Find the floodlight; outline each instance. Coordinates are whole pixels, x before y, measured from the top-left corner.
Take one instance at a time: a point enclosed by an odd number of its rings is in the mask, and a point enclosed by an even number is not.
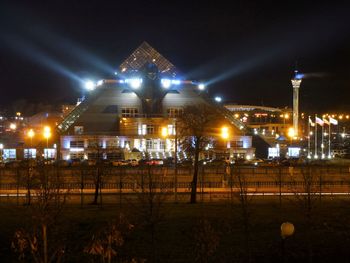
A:
[[[168,89],[171,85],[171,80],[169,79],[161,79],[161,83],[163,88]]]

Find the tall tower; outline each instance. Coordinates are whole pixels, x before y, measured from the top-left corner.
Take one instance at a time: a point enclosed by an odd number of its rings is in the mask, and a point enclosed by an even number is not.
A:
[[[303,74],[298,73],[298,72],[296,69],[294,72],[294,76],[291,80],[291,81],[293,88],[293,127],[295,136],[298,136],[298,129],[299,109],[299,90],[302,80]]]

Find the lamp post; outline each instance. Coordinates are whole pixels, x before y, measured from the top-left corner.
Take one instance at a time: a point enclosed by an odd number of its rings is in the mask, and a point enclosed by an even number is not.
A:
[[[0,144],[0,161],[3,161],[3,152],[4,146],[1,142]]]
[[[27,133],[27,135],[30,139],[30,145],[32,148],[32,140],[35,135],[35,131],[34,133],[33,129],[30,129]]]
[[[281,262],[285,262],[285,243],[286,239],[294,234],[295,230],[295,228],[293,224],[289,222],[285,222],[283,223],[282,223],[280,228],[281,230]]]
[[[176,204],[177,202],[177,155],[178,147],[177,128],[177,123],[175,119],[174,128],[172,131],[172,135],[173,133],[175,137],[174,140],[174,177],[174,199]],[[168,135],[168,131],[167,127],[163,127],[161,131],[162,135],[162,137],[166,138]]]
[[[51,128],[49,126],[45,126],[44,129],[43,135],[45,139],[46,137],[46,143],[47,141],[46,147],[47,145],[47,149],[46,160],[48,157],[48,141],[51,136]]]
[[[291,140],[291,145],[293,143],[293,139],[296,135],[295,131],[293,127],[289,128],[288,132],[288,136],[289,136]]]
[[[230,169],[227,167],[229,167],[227,162],[226,164],[226,154],[227,144],[227,140],[229,137],[229,131],[228,127],[224,126],[221,129],[221,137],[224,141],[224,148],[225,164],[225,171],[223,181],[223,185],[226,184],[226,174],[228,174],[230,173]]]

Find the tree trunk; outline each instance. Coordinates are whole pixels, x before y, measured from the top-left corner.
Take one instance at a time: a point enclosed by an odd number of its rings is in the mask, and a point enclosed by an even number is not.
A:
[[[47,263],[48,261],[48,256],[47,239],[47,228],[46,224],[42,224],[42,228],[43,242],[43,251],[44,263]]]
[[[94,199],[92,203],[95,204],[99,203],[98,202],[98,198],[99,194],[101,177],[100,173],[100,169],[98,166],[97,171],[95,183],[95,188]]]
[[[192,204],[196,203],[197,184],[198,178],[198,164],[199,158],[200,142],[200,138],[196,137],[195,140],[195,154],[194,169],[193,178],[191,188],[191,198],[190,203]]]

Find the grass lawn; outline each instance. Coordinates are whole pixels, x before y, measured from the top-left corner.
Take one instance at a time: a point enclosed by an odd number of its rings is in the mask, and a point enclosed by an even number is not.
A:
[[[120,258],[144,258],[151,263],[154,259],[158,262],[195,262],[196,257],[201,262],[274,262],[281,262],[281,249],[280,226],[282,222],[289,221],[295,225],[295,234],[285,241],[285,262],[309,262],[308,259],[311,254],[313,262],[350,262],[350,256],[349,250],[350,244],[350,199],[338,197],[324,197],[322,201],[314,200],[310,224],[307,224],[302,203],[295,200],[283,199],[281,210],[278,197],[256,197],[248,204],[249,218],[249,229],[248,242],[243,226],[241,207],[237,200],[232,204],[227,201],[199,203],[194,205],[183,203],[176,204],[168,203],[163,203],[159,210],[156,205],[152,212],[161,215],[154,217],[154,243],[152,243],[150,225],[151,219],[149,206],[145,203],[141,203],[124,201],[122,211],[134,228],[125,238],[125,244],[117,250]],[[118,218],[120,210],[120,206],[108,204],[101,207],[86,205],[83,209],[78,205],[67,205],[48,229],[49,237],[49,247],[51,254],[55,247],[63,246],[65,251],[64,262],[102,262],[92,261],[93,257],[83,252],[93,235],[104,229],[110,223]],[[37,220],[32,220],[32,213],[29,207],[12,204],[1,204],[0,209],[1,213],[0,222],[0,254],[1,262],[17,262],[17,256],[11,249],[11,243],[15,230],[21,228],[31,231]],[[211,241],[217,238],[217,246],[214,245],[213,253],[206,257],[199,257],[198,247],[205,248],[201,251],[208,251],[212,248]],[[206,228],[198,222],[204,218],[208,223]],[[23,262],[31,262],[29,257]]]

